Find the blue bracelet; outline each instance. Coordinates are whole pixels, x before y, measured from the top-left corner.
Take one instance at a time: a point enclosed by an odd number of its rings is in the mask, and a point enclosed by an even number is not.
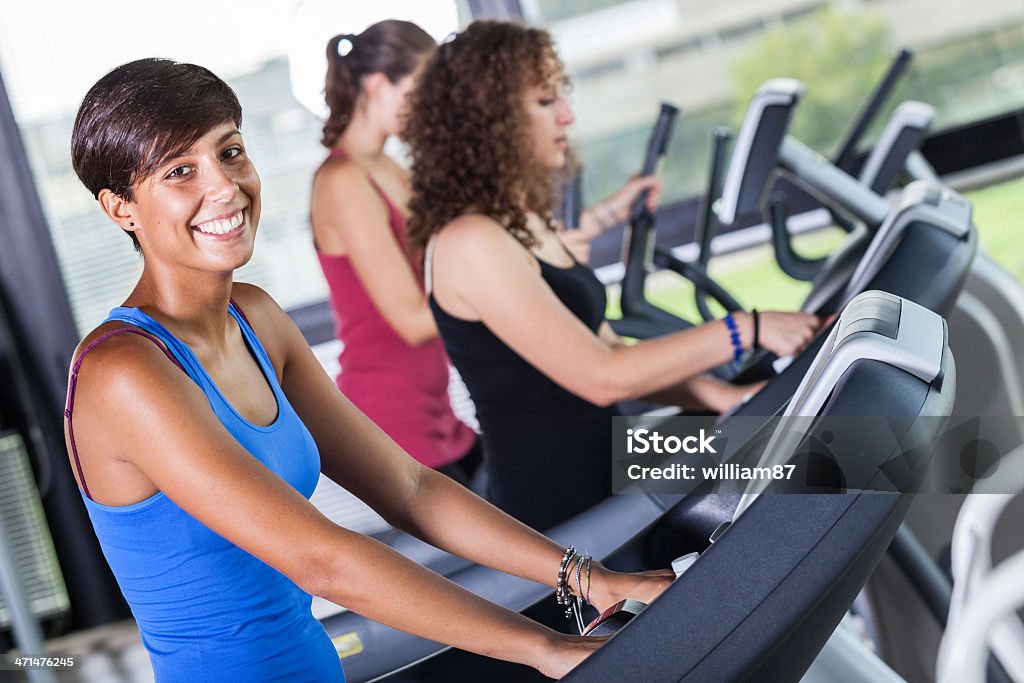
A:
[[[734,354],[733,360],[738,361],[742,358],[744,350],[740,338],[740,333],[738,325],[731,312],[724,317],[724,321],[729,331]]]

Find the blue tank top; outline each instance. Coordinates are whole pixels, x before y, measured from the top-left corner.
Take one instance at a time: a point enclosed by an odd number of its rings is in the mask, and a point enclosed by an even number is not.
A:
[[[128,506],[106,506],[82,495],[105,556],[136,619],[158,683],[180,682],[255,683],[259,681],[345,681],[339,657],[323,626],[311,615],[311,597],[284,575],[209,529],[160,492],[145,500]],[[285,397],[266,352],[248,323],[232,304],[229,308],[274,394],[278,408],[276,419],[268,427],[249,423],[226,401],[191,349],[150,316],[135,308],[114,308],[107,320],[127,322],[159,338],[208,398],[211,408],[228,430],[254,457],[309,499],[319,479],[320,459],[315,442]]]

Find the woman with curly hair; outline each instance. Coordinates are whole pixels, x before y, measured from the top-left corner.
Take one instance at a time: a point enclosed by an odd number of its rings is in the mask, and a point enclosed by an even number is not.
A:
[[[426,272],[431,307],[449,355],[467,385],[477,408],[490,475],[490,497],[499,507],[536,528],[545,529],[611,494],[611,427],[617,401],[640,397],[680,406],[724,411],[751,389],[726,384],[701,374],[732,359],[755,342],[755,319],[744,312],[704,326],[631,345],[623,344],[605,321],[606,291],[590,270],[572,259],[557,237],[552,210],[552,175],[565,164],[572,112],[562,93],[567,80],[549,35],[541,29],[482,20],[439,47],[426,66],[413,97],[405,137],[412,151],[413,199],[409,234],[414,245],[427,249]],[[806,345],[820,325],[817,318],[806,314],[760,313],[759,344],[781,355],[790,355]],[[626,219],[629,203],[611,199],[583,212],[582,223],[605,225]]]
[[[324,93],[330,112],[323,129],[322,143],[330,152],[314,176],[310,218],[319,261],[329,288],[337,335],[343,346],[336,384],[354,404],[417,460],[469,486],[482,455],[475,433],[454,415],[448,398],[449,364],[423,291],[419,257],[413,257],[406,245],[407,200],[410,193],[408,173],[384,152],[386,139],[398,133],[406,113],[406,98],[420,67],[437,43],[415,23],[388,19],[370,26],[358,35],[344,34],[333,37],[327,47],[328,71]]]

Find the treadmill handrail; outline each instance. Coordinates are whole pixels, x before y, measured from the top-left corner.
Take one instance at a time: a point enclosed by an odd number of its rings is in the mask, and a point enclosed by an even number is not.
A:
[[[1006,456],[1001,462],[998,487],[1001,492],[993,493],[984,492],[989,479],[979,481],[974,493],[968,495],[957,517],[951,544],[951,565],[954,581],[947,630],[948,637],[955,642],[962,634],[964,616],[972,602],[990,579],[993,572],[992,541],[998,520],[1015,497],[1014,493],[1005,491],[1024,491],[1024,445]],[[1024,626],[1015,614],[1009,614],[992,625],[987,640],[996,657],[1014,680],[1024,680]]]
[[[791,136],[786,135],[780,147],[777,162],[778,166],[792,173],[804,183],[827,196],[835,203],[873,228],[880,226],[890,211],[889,203],[858,180],[836,167],[822,155]]]
[[[905,169],[908,175],[914,180],[924,180],[939,184],[941,183],[939,176],[920,150],[913,150],[905,162]]]
[[[857,116],[851,129],[834,160],[836,166],[845,171],[850,172],[853,160],[856,156],[858,144],[870,125],[876,117],[883,103],[887,99],[899,78],[901,78],[913,58],[913,53],[905,48],[901,48],[894,58],[882,80],[878,84],[864,107]]]
[[[659,161],[666,153],[676,119],[681,110],[668,102],[661,102],[659,114],[649,140],[641,170],[640,176],[654,175]],[[650,191],[644,190],[634,202],[630,212],[631,220],[635,220],[641,213],[646,211],[646,201]]]
[[[1024,551],[1018,551],[1015,555],[1001,563],[989,576],[987,580],[964,610],[955,630],[947,632],[940,645],[937,677],[938,683],[958,683],[962,681],[985,681],[985,668],[988,655],[988,643],[989,631],[996,624],[1008,618],[1017,619],[1016,611],[1024,602],[1024,583],[1019,578],[1024,575]],[[1009,652],[1020,657],[1021,643]]]
[[[803,281],[810,281],[814,279],[828,261],[828,257],[812,258],[806,258],[797,253],[792,242],[792,236],[788,229],[788,212],[786,204],[786,195],[780,191],[772,194],[768,209],[769,215],[769,225],[772,231],[772,241],[775,258],[777,263],[784,273],[795,279]]]
[[[652,236],[654,218],[646,205],[648,191],[644,190],[635,201],[630,210],[629,220],[623,242],[623,254],[622,261],[625,267],[625,273],[621,283],[620,305],[624,314],[630,314],[645,307],[644,286],[648,267],[652,262],[654,246]],[[650,136],[641,170],[642,175],[649,175],[655,172],[658,162],[665,154],[675,119],[681,110],[668,103],[662,101],[657,119]]]
[[[717,232],[717,218],[715,204],[720,198],[722,191],[722,186],[726,148],[731,139],[731,134],[728,129],[722,126],[717,126],[712,132],[711,157],[709,161],[708,179],[705,193],[700,206],[699,221],[696,227],[695,240],[699,248],[697,261],[702,266],[706,267],[712,255],[711,250],[711,243]]]
[[[563,229],[569,230],[578,229],[580,225],[582,209],[582,173],[578,172],[572,175],[568,180],[565,187],[560,212],[563,223]]]
[[[695,287],[716,300],[729,312],[743,311],[743,307],[734,297],[717,282],[710,277],[705,270],[698,265],[678,258],[665,248],[657,245],[654,251],[653,263],[657,266],[671,270],[692,282]]]
[[[698,245],[697,265],[706,272],[711,256],[711,243],[717,231],[717,218],[715,206],[721,196],[725,167],[726,149],[731,139],[731,135],[727,128],[719,126],[712,131],[712,145],[706,191],[700,206],[699,219],[695,227],[695,240]],[[701,318],[706,321],[717,319],[707,302],[710,292],[699,284],[695,283],[694,293],[695,303]]]

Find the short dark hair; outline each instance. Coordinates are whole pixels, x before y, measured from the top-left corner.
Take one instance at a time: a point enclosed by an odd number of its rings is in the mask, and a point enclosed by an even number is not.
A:
[[[81,182],[98,198],[100,191],[106,189],[127,200],[133,200],[132,186],[138,181],[148,177],[163,163],[186,150],[213,127],[229,120],[241,127],[241,108],[233,89],[205,67],[165,59],[147,58],[127,63],[112,70],[104,76],[88,91],[77,113],[71,140],[72,165]],[[129,233],[138,251],[139,245],[133,234]]]

